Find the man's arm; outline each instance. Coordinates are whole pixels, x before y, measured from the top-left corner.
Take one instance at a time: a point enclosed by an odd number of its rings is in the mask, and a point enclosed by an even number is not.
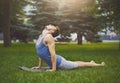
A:
[[[39,58],[39,62],[38,67],[41,68],[42,64],[42,60],[43,59]]]
[[[53,39],[52,35],[49,34],[47,37],[46,35],[45,42],[47,45],[49,49],[51,55],[52,67],[52,71],[55,71],[56,69],[56,59],[55,46],[54,37]]]

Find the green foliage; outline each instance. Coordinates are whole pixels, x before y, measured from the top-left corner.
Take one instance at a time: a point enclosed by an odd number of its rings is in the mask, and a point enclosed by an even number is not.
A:
[[[19,39],[24,41],[27,39],[25,39],[27,35],[28,31],[26,32],[25,30],[19,29],[21,31],[19,31],[15,29],[14,31],[14,26],[18,26],[19,27],[23,25],[23,20],[19,20],[22,19],[23,19],[23,17],[25,14],[24,10],[23,10],[26,5],[31,3],[27,0],[9,0],[9,2],[4,0],[1,0],[0,3],[0,12],[1,10],[0,15],[0,19],[1,17],[0,22],[0,32],[3,32],[4,40],[4,45],[8,46],[10,46],[6,44],[9,44],[11,40],[10,35],[12,35],[14,34],[14,35],[14,38],[16,35],[18,39],[19,37]],[[15,32],[13,33],[10,33],[10,32],[11,29],[11,32]],[[6,5],[4,4],[7,3]],[[15,34],[14,33],[16,33],[17,34]]]
[[[15,40],[19,39],[21,43],[22,42],[23,42],[27,43],[28,41],[32,41],[33,39],[38,37],[38,36],[41,32],[42,31],[38,31],[31,28],[24,27],[20,26],[22,27],[16,26],[14,27],[12,27],[11,32],[11,37],[14,41]]]
[[[98,2],[98,8],[99,6],[98,12],[100,16],[100,20],[99,18],[100,22],[100,24],[105,26],[102,27],[106,28],[106,26],[109,26],[111,29],[112,25],[115,29],[116,31],[117,29],[117,33],[120,25],[120,10],[119,12],[120,8],[120,1],[118,0],[97,0]]]
[[[79,3],[78,0],[71,1],[67,1],[61,0],[62,1],[56,0],[44,0],[38,1],[40,0],[33,0],[36,1],[35,6],[37,10],[34,11],[35,15],[32,16],[32,21],[35,26],[37,26],[34,28],[41,29],[43,27],[45,26],[43,25],[50,24],[56,24],[60,26],[61,31],[61,35],[68,36],[70,36],[70,33],[76,32],[76,33],[80,32],[84,33],[88,33],[88,31],[90,31],[94,33],[96,33],[99,29],[96,29],[96,26],[94,26],[95,22],[95,18],[93,10],[94,12],[95,8],[95,0],[86,0],[82,1],[84,0],[79,0]],[[62,37],[61,39],[64,37],[60,36]],[[94,32],[93,31],[94,28]]]
[[[24,18],[23,17],[25,13],[23,9],[27,4],[29,4],[31,3],[26,0],[10,0],[10,13],[11,25],[18,25],[19,23],[19,26],[22,22],[18,19],[20,18]],[[0,12],[1,10],[0,14],[0,18],[2,16],[3,12],[3,4],[4,6],[3,1],[5,0],[0,0]],[[0,19],[0,23],[2,23],[2,20],[4,19]]]
[[[35,44],[31,43],[26,44],[22,43],[14,43],[12,47],[10,48],[3,48],[1,43],[0,45],[0,51],[1,49],[0,56],[0,72],[0,83],[119,83],[120,81],[120,79],[118,79],[120,75],[120,69],[119,71],[120,65],[119,66],[120,60],[120,52],[118,49],[118,43],[107,43],[89,44],[85,44],[81,46],[79,46],[73,43],[74,44],[69,43],[63,44],[58,44],[56,45],[56,49],[57,53],[65,57],[66,59],[76,61],[76,60],[87,61],[93,60],[100,64],[101,61],[105,61],[106,62],[106,66],[104,67],[96,67],[84,68],[80,68],[72,70],[59,70],[55,72],[31,72],[23,71],[18,68],[18,66],[26,66],[31,67],[37,65],[38,61],[38,57],[36,54],[35,48]],[[46,64],[43,65],[46,66]]]
[[[11,38],[15,40],[18,39],[21,41],[19,42],[26,42],[27,43],[28,36],[29,30],[27,28],[21,27],[16,27],[12,28],[14,30],[11,30],[12,35],[11,33]]]
[[[48,24],[56,24],[57,19],[55,15],[55,13],[57,9],[57,5],[54,0],[54,3],[53,0],[39,0],[41,1],[37,0],[33,0],[37,2],[34,3],[34,7],[35,6],[37,10],[33,10],[32,13],[33,11],[35,15],[33,15],[31,20],[35,26],[35,28],[40,29],[38,30],[42,29],[42,27]]]
[[[65,0],[10,0],[10,11],[11,27],[13,31],[15,25],[16,26],[23,26],[23,22],[25,14],[24,8],[27,4],[31,4],[35,7],[36,10],[32,11],[33,15],[30,16],[32,17],[30,21],[35,25],[34,29],[38,30],[42,30],[43,27],[47,24],[56,24],[60,26],[61,30],[61,35],[68,36],[70,36],[70,33],[76,32],[79,35],[79,33],[83,33],[81,35],[87,34],[94,35],[90,37],[93,38],[97,33],[99,31],[107,26],[114,26],[115,28],[115,32],[118,33],[119,33],[118,28],[119,30],[120,22],[120,15],[119,11],[120,1],[118,0],[69,0],[71,1]],[[3,1],[5,0],[0,0],[0,18],[2,18],[3,14]],[[2,23],[3,19],[0,19],[0,32],[2,32]],[[34,1],[33,5],[31,2],[31,1]],[[32,31],[30,32],[32,36]],[[28,35],[30,34],[26,34],[24,35]],[[21,33],[20,31],[19,33]],[[88,36],[90,35],[86,35]]]
[[[99,35],[92,35],[90,36],[91,35],[85,37],[88,42],[95,43],[102,42],[102,40],[101,40]],[[91,36],[92,36],[92,37],[91,38]]]

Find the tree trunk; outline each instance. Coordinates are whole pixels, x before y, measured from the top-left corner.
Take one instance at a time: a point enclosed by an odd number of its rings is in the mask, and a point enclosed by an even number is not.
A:
[[[78,45],[82,45],[82,33],[80,31],[77,33]]]
[[[4,47],[10,47],[11,45],[10,31],[10,0],[4,0],[4,7],[3,14],[4,12],[3,19],[3,29],[4,43]]]
[[[120,36],[119,38],[119,51],[120,49]]]
[[[118,32],[119,36],[119,48],[118,48],[120,51],[120,27],[119,29],[119,34]]]

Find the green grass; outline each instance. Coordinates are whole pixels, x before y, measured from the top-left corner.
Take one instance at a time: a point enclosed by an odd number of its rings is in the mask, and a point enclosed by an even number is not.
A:
[[[37,65],[38,61],[38,56],[37,56],[34,43],[25,44],[21,43],[14,43],[12,47],[10,48],[3,48],[1,43],[0,45],[0,83],[119,83],[120,81],[120,50],[118,50],[118,43],[104,43],[90,44],[86,43],[81,46],[79,46],[75,44],[68,43],[64,44],[59,44],[59,42],[56,46],[56,50],[57,54],[61,55],[70,60],[74,60],[73,61],[77,60],[88,61],[93,60],[100,64],[101,61],[105,61],[107,65],[104,67],[95,67],[83,68],[79,68],[72,70],[59,70],[55,72],[31,72],[23,71],[18,68],[18,66],[26,66],[31,67]]]

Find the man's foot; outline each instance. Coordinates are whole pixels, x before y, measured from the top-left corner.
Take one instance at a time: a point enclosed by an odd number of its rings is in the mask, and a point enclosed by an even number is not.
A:
[[[105,62],[101,62],[101,66],[105,66]]]

